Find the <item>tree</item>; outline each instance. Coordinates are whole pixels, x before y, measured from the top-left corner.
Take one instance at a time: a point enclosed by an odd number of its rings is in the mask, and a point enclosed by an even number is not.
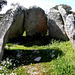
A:
[[[0,11],[4,5],[7,5],[7,0],[0,0]]]
[[[59,4],[61,5],[57,5],[54,7],[53,8],[58,10],[58,6],[62,6],[66,11],[70,11],[72,9],[69,5],[63,4]]]

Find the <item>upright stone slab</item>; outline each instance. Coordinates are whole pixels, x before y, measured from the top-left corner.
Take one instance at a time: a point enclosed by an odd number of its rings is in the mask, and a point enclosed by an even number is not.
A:
[[[63,6],[59,6],[58,8],[61,15],[65,24],[66,21],[67,13],[68,12],[64,11],[66,10],[61,7]]]
[[[41,34],[42,36],[46,34],[47,32],[47,20],[44,10],[40,9],[42,8],[36,7],[32,7],[34,8],[31,8],[27,10],[26,9],[25,18],[25,23],[24,27],[26,31],[26,34],[30,36],[37,35],[37,34]]]
[[[65,28],[66,33],[72,43],[75,49],[75,15],[73,14],[69,14],[66,19]]]
[[[0,60],[1,60],[3,52],[4,47],[8,39],[11,39],[20,35],[22,35],[23,31],[24,31],[23,27],[22,23],[23,25],[23,20],[24,16],[23,11],[20,6],[17,6],[17,5],[13,7],[13,9],[8,10],[2,19],[0,23]]]
[[[65,25],[67,15],[72,12],[70,11],[71,9],[71,7],[67,5],[60,5],[59,4],[58,9],[61,15]]]
[[[51,8],[48,14],[48,28],[50,37],[58,39],[67,40],[68,40],[68,38],[65,33],[64,24],[63,20],[59,11],[53,8]]]
[[[24,24],[23,26],[24,22],[24,19],[23,21],[24,17],[24,13],[25,13],[21,6],[18,6],[16,9],[17,12],[16,13],[13,18],[15,20],[13,21],[8,33],[8,39],[11,39],[17,37],[22,36],[22,35],[24,31]]]

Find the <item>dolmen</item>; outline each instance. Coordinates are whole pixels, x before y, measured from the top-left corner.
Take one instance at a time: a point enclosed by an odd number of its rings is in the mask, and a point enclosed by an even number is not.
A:
[[[54,6],[56,7],[51,8],[49,12],[47,17],[48,19],[48,26],[49,36],[53,38],[65,40],[71,39],[70,40],[74,47],[75,49],[75,13],[72,11],[71,10],[72,8],[70,6],[62,4],[58,5]]]
[[[34,36],[35,35],[40,34],[40,36],[42,36],[46,35],[47,31],[47,18],[45,14],[44,10],[39,7],[34,7],[27,9],[19,5],[14,5],[16,6],[12,6],[14,7],[12,8],[6,12],[3,18],[1,19],[0,24],[0,60],[1,60],[3,53],[6,42],[11,39],[22,36],[24,32],[25,31],[26,31],[26,35],[30,36]]]
[[[6,42],[9,41],[9,40],[17,37],[17,38],[23,35],[24,31],[26,31],[26,35],[31,37],[32,35],[32,37],[40,35],[39,36],[38,38],[42,36],[42,37],[45,36],[46,36],[47,31],[49,32],[49,36],[50,38],[54,38],[64,40],[70,40],[72,43],[75,49],[75,14],[72,10],[71,12],[71,7],[67,5],[61,4],[56,6],[52,8],[51,8],[48,14],[45,14],[44,10],[39,7],[33,7],[28,9],[22,6],[18,5],[13,6],[13,8],[12,8],[6,12],[2,19],[1,18],[0,25],[0,62],[3,54],[3,53]]]

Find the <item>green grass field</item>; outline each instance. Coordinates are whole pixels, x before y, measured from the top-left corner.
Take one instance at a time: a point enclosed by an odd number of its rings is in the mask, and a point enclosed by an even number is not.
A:
[[[75,75],[75,50],[74,50],[72,45],[70,41],[63,41],[52,39],[51,40],[48,36],[43,38],[37,39],[32,40],[30,37],[24,37],[26,36],[22,37],[20,40],[13,42],[7,43],[5,47],[4,54],[1,62],[0,69],[0,74],[7,75]],[[38,58],[40,55],[41,59],[39,62],[35,62],[34,60],[37,56]]]

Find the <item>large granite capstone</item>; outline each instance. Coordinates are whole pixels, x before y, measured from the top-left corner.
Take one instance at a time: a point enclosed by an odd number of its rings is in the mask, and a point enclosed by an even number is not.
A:
[[[39,7],[33,7],[31,8],[27,10],[26,9],[25,16],[25,23],[24,27],[26,32],[26,35],[31,36],[36,35],[36,37],[39,33],[41,35],[39,36],[44,36],[47,32],[47,20],[44,10]]]

